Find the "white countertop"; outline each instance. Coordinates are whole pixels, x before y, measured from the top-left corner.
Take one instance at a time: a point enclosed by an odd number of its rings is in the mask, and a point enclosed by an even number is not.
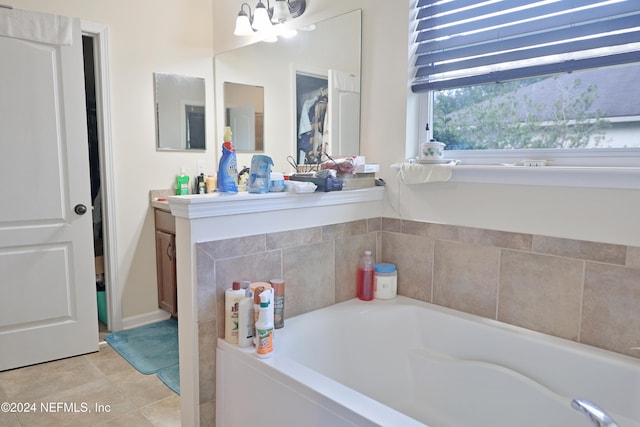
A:
[[[383,199],[384,187],[367,188],[339,191],[304,193],[278,192],[259,194],[245,192],[233,193],[219,193],[198,195],[172,196],[167,197],[171,212],[175,216],[191,219],[270,211],[305,208],[372,201],[379,201]],[[155,204],[166,203],[152,200],[152,206],[156,207]],[[157,205],[159,209],[165,205]]]

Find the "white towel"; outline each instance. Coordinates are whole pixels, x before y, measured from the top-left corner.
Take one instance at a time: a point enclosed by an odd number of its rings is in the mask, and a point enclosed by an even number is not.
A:
[[[62,45],[72,45],[72,19],[64,16],[16,9],[0,8],[0,36],[3,36],[44,43]]]
[[[430,164],[408,163],[404,163],[397,165],[392,165],[392,167],[396,166],[401,180],[406,184],[416,184],[448,181],[451,177],[453,169],[457,162],[453,161],[446,164]]]

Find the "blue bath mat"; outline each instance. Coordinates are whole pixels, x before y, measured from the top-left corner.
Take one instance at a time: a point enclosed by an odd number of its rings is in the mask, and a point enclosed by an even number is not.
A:
[[[179,396],[180,392],[179,365],[178,362],[175,364],[170,366],[162,369],[157,374],[159,379]]]
[[[105,335],[105,341],[130,363],[135,369],[144,374],[151,374],[156,373],[162,369],[178,364],[178,323],[174,318],[136,328]]]

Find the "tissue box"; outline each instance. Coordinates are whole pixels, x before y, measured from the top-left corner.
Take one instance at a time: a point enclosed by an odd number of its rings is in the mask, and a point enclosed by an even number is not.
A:
[[[370,173],[375,173],[379,172],[379,168],[380,170],[379,164],[358,164],[360,165],[356,165],[355,173],[361,173],[365,174]]]

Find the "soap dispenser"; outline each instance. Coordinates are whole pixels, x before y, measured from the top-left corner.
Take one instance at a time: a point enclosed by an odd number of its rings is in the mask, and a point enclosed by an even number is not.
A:
[[[176,195],[189,195],[189,177],[186,173],[184,168],[181,168],[180,173],[176,177]]]

